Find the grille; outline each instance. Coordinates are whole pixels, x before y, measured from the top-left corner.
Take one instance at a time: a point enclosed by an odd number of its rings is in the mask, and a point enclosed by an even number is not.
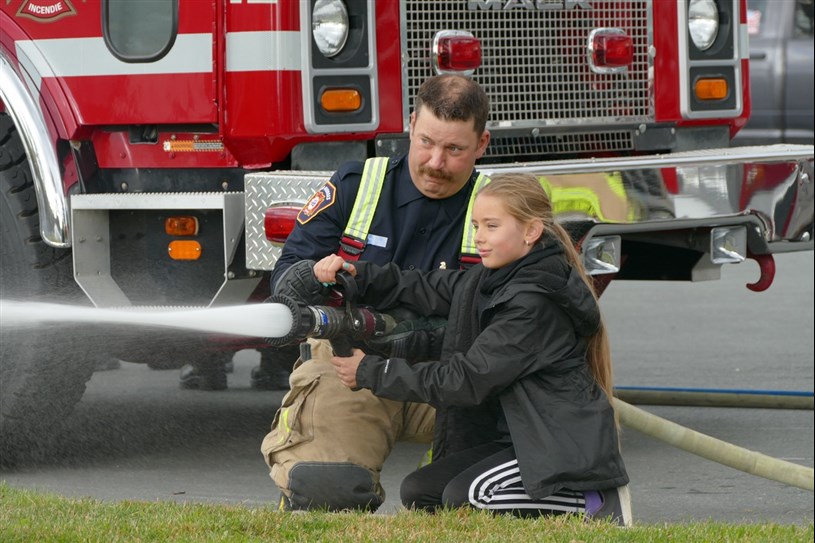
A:
[[[503,4],[499,2],[457,0],[449,1],[405,0],[403,4],[406,66],[407,74],[406,102],[412,111],[413,98],[422,82],[434,74],[430,57],[433,37],[439,30],[467,30],[478,38],[482,45],[482,65],[473,76],[484,88],[491,100],[490,126],[496,139],[501,139],[502,146],[490,144],[487,156],[506,156],[507,148],[524,151],[511,155],[583,154],[601,151],[617,151],[633,148],[633,138],[619,134],[621,127],[653,121],[648,73],[649,25],[648,0],[581,2],[593,9],[478,9],[478,5]],[[590,71],[587,61],[587,47],[589,32],[602,27],[621,28],[633,38],[634,60],[627,73],[597,74]],[[498,126],[520,128],[540,127],[541,137],[502,138],[496,130]],[[550,4],[558,7],[563,1],[536,1],[531,5]],[[554,140],[545,134],[579,133]]]

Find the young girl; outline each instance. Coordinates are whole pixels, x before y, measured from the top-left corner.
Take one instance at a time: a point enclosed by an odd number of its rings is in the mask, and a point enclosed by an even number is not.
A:
[[[584,512],[588,518],[603,518],[627,526],[631,521],[627,474],[620,454],[616,421],[609,399],[612,385],[609,345],[597,302],[579,256],[567,233],[554,221],[548,196],[534,176],[525,174],[497,175],[477,196],[472,213],[481,264],[468,270],[400,271],[395,265],[380,267],[365,262],[347,263],[332,255],[314,265],[315,279],[331,283],[341,268],[355,274],[361,301],[382,310],[404,305],[422,315],[449,317],[441,360],[412,364],[397,358],[384,359],[355,350],[352,357],[332,359],[342,383],[352,388],[369,388],[375,395],[396,400],[428,403],[438,408],[432,463],[408,475],[400,488],[404,506],[432,511],[438,507],[469,506],[523,516]]]

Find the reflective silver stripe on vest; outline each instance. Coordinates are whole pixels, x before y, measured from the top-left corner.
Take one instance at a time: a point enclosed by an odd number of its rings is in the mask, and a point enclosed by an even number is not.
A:
[[[374,216],[386,174],[389,158],[385,157],[368,158],[364,166],[359,189],[349,221],[344,231],[344,235],[365,242]]]
[[[473,205],[478,191],[485,185],[490,182],[490,178],[480,173],[476,180],[468,205],[463,232],[461,248],[461,255],[477,255],[477,249],[474,242],[475,232],[472,222]]]

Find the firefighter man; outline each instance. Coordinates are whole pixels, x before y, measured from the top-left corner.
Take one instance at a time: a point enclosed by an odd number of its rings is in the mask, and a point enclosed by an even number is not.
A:
[[[379,158],[342,166],[300,212],[297,225],[285,245],[272,276],[273,291],[280,293],[279,285],[288,275],[285,271],[303,259],[318,260],[331,253],[378,263],[394,262],[404,269],[427,269],[464,265],[475,249],[470,235],[473,229],[466,229],[472,196],[485,178],[474,170],[476,160],[482,157],[491,138],[485,127],[489,109],[488,97],[476,82],[456,74],[431,77],[420,88],[410,120],[410,147],[407,157],[396,159]],[[330,362],[330,344],[311,340],[313,358],[297,366],[290,376],[290,388],[261,447],[272,478],[281,491],[281,508],[298,510],[317,509],[356,509],[375,510],[385,498],[379,481],[380,471],[396,440],[432,442],[435,412],[430,406],[379,399],[367,391],[351,391],[341,384]]]

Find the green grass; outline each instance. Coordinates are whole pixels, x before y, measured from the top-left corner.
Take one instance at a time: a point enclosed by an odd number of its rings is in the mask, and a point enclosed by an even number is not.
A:
[[[260,541],[337,542],[358,541],[407,543],[412,542],[605,542],[647,542],[660,541],[681,542],[813,542],[813,526],[766,524],[735,525],[709,522],[686,524],[636,525],[628,530],[602,523],[587,523],[576,517],[524,520],[467,510],[450,511],[434,515],[404,511],[394,515],[374,515],[358,513],[280,513],[271,508],[251,508],[242,506],[135,502],[108,503],[90,499],[69,499],[27,490],[14,489],[0,482],[0,542],[58,542],[220,541]]]

